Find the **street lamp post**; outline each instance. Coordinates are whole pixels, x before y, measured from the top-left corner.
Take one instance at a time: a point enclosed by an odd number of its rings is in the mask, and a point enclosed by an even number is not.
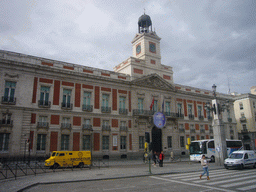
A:
[[[221,110],[222,112],[225,108],[225,107],[220,105],[217,101],[216,92],[216,87],[218,87],[214,84],[212,87],[214,98],[212,101],[212,105],[210,105],[209,101],[207,104],[206,102],[205,108],[208,110],[213,111],[213,115],[214,114],[212,123],[213,129],[214,138],[215,150],[215,164],[218,165],[223,166],[224,164],[224,159],[227,158],[227,153],[226,138],[225,133],[224,126],[221,119]]]

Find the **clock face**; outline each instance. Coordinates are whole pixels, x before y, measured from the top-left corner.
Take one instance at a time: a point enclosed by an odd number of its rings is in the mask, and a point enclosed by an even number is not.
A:
[[[156,47],[154,43],[149,43],[149,48],[150,52],[156,53]]]
[[[136,50],[136,54],[139,54],[141,51],[141,45],[139,45],[141,44],[137,45]]]

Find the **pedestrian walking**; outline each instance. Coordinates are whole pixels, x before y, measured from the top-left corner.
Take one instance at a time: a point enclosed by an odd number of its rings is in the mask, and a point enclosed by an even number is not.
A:
[[[153,162],[154,167],[156,167],[157,155],[155,150],[153,153],[153,157],[152,157],[154,164]]]
[[[200,176],[200,180],[202,176],[206,173],[207,177],[207,180],[210,180],[209,176],[208,163],[207,158],[206,160],[205,155],[202,155],[201,164],[203,167],[203,171],[204,171]]]
[[[162,150],[159,156],[159,167],[163,167],[163,163],[164,157],[163,151]]]

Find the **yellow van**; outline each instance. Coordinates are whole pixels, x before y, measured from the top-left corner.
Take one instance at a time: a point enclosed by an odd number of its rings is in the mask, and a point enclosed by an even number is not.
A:
[[[71,167],[73,166],[84,167],[84,165],[91,166],[91,152],[89,151],[53,151],[51,156],[49,159],[45,160],[45,165],[46,167],[55,168],[55,169],[59,167]]]

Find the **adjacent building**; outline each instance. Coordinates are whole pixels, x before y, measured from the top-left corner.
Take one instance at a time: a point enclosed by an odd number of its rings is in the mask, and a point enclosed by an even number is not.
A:
[[[235,115],[237,123],[237,130],[239,133],[239,139],[243,140],[244,148],[250,150],[255,150],[256,148],[256,86],[252,86],[254,87],[251,87],[251,93],[236,95],[234,105]]]
[[[156,133],[160,141],[161,148],[168,154],[171,150],[176,154],[185,154],[189,152],[185,149],[187,137],[193,140],[213,138],[212,121],[212,113],[205,110],[204,105],[214,99],[211,91],[174,83],[172,67],[161,64],[160,39],[152,29],[152,22],[149,16],[144,14],[139,18],[138,27],[138,32],[132,41],[132,56],[116,66],[113,71],[103,70],[96,68],[59,61],[0,50],[0,94],[1,98],[0,109],[0,156],[24,155],[28,154],[44,156],[55,150],[92,150],[93,155],[101,157],[105,155],[111,157],[142,156],[144,151],[145,133],[149,133],[152,140],[152,133]],[[217,97],[220,102],[230,101],[229,110],[222,113],[222,119],[226,132],[226,137],[232,139],[238,139],[235,116],[233,106],[234,96],[217,93]],[[158,111],[164,112],[166,119],[166,123],[163,129],[153,130],[153,114]]]

